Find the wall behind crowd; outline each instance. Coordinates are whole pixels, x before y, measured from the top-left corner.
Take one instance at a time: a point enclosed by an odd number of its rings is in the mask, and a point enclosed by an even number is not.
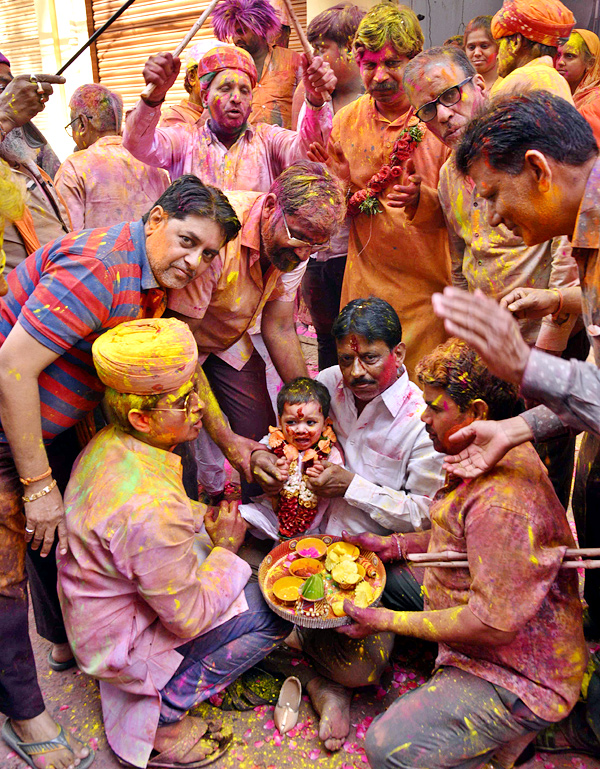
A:
[[[43,112],[35,120],[62,160],[74,149],[63,128],[69,121],[68,101],[74,90],[84,83],[97,81],[123,93],[126,108],[133,106],[143,85],[141,70],[148,55],[164,49],[166,39],[173,48],[209,0],[138,0],[122,16],[110,36],[98,42],[98,50],[87,51],[66,71],[67,83],[59,88]],[[14,75],[29,72],[55,72],[103,21],[121,5],[121,0],[0,0],[0,27],[3,31],[1,50],[9,57]],[[501,0],[406,0],[406,4],[425,17],[422,22],[426,45],[439,45],[449,36],[462,32],[470,19],[477,15],[495,13],[501,5]],[[563,0],[576,16],[578,26],[590,28],[600,34],[600,0]],[[302,22],[306,22],[338,0],[294,0]],[[181,78],[169,96],[169,101],[177,101],[184,95]],[[355,0],[368,9],[378,0]],[[208,25],[199,35],[208,39],[213,33]],[[132,14],[136,17],[142,16],[142,23],[132,23]]]

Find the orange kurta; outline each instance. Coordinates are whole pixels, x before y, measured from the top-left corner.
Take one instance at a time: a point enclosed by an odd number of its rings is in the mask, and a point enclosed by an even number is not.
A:
[[[270,46],[270,50],[264,63],[262,75],[253,91],[252,102],[252,110],[248,121],[251,126],[260,123],[268,123],[290,129],[292,121],[292,103],[294,92],[301,79],[301,56],[297,52],[278,46]]]
[[[352,220],[347,264],[342,291],[341,307],[354,298],[377,296],[392,304],[399,316],[407,349],[406,364],[411,377],[417,361],[446,339],[443,323],[433,314],[430,296],[451,284],[448,237],[437,197],[439,171],[450,151],[426,128],[425,136],[412,155],[416,171],[422,178],[421,197],[416,215],[411,221],[403,209],[391,208],[387,205],[385,192],[380,195],[381,212],[373,216],[359,214]],[[391,122],[378,113],[371,95],[364,95],[334,115],[330,146],[339,144],[350,167],[352,192],[364,188],[369,180],[389,159],[393,145],[409,120],[413,123],[412,111]]]

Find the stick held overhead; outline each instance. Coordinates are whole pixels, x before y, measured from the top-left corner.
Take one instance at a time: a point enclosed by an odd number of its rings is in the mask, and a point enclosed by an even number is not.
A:
[[[211,0],[208,6],[175,49],[173,52],[173,58],[179,57],[180,55],[192,39],[197,33],[211,14],[219,0]],[[144,98],[149,99],[155,88],[154,83],[149,83],[140,95]]]
[[[87,41],[57,72],[57,76],[60,76],[92,43],[118,19],[127,8],[132,5],[135,0],[127,0],[100,28],[93,33]]]

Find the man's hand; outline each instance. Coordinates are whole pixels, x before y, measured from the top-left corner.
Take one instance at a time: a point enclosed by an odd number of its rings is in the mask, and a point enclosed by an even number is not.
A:
[[[162,100],[175,81],[179,73],[181,66],[181,62],[179,58],[174,58],[170,52],[150,56],[145,65],[143,71],[143,76],[146,84],[154,84],[151,102],[158,102]]]
[[[320,163],[327,164],[330,158],[326,148],[319,142],[314,142],[309,145],[309,149],[307,153],[307,158],[311,161]]]
[[[361,639],[371,635],[389,630],[391,626],[390,618],[393,616],[393,612],[387,609],[381,608],[360,608],[355,606],[350,600],[346,599],[343,604],[344,612],[354,620],[354,624],[342,626],[336,629],[340,633],[355,639]]]
[[[444,319],[445,328],[448,334],[462,338],[479,353],[492,373],[505,380],[520,385],[531,351],[521,336],[517,322],[508,311],[500,307],[494,300],[487,297],[479,289],[472,294],[454,288],[446,287],[443,294],[437,293],[432,296],[432,303],[435,314]]]
[[[251,466],[252,478],[259,483],[266,493],[271,494],[276,494],[280,492],[289,476],[289,464],[285,465],[279,461],[275,455],[268,451],[261,444],[261,450],[254,451],[251,458]]]
[[[506,309],[519,319],[528,318],[539,319],[552,314],[558,310],[560,300],[557,292],[552,290],[521,287],[514,290],[500,300],[500,306]]]
[[[215,547],[221,547],[235,554],[243,543],[247,527],[246,523],[239,513],[237,501],[222,501],[218,509],[213,507],[208,508],[204,518],[205,527]]]
[[[475,478],[496,465],[508,451],[516,446],[533,438],[529,425],[520,416],[500,421],[476,421],[458,431],[449,437],[450,442],[456,442],[471,441],[467,448],[455,455],[446,456],[443,466],[444,470],[463,478]]]
[[[20,75],[15,77],[6,87],[0,95],[0,115],[2,119],[11,124],[10,129],[23,125],[29,121],[44,109],[45,105],[53,91],[52,84],[63,84],[67,81],[61,76],[41,74],[37,75]]]
[[[323,460],[320,462],[315,462],[313,467],[307,469],[306,474],[309,478],[307,485],[313,493],[320,497],[327,498],[343,497],[354,476],[353,473],[338,465]]]
[[[306,54],[302,54],[303,82],[305,89],[307,101],[314,107],[321,107],[333,92],[337,83],[337,79],[328,63],[321,56],[315,56],[309,66]]]
[[[248,482],[252,482],[251,459],[252,452],[259,448],[264,448],[263,445],[251,439],[232,433],[230,437],[225,444],[220,447],[226,457],[232,466],[236,468],[241,475],[243,475]]]
[[[59,546],[60,554],[65,554],[68,549],[67,534],[64,516],[64,509],[62,497],[57,487],[54,487],[51,492],[31,502],[25,504],[26,525],[25,538],[27,542],[31,542],[32,549],[36,550],[41,546],[40,555],[44,557],[49,554],[55,537],[55,532],[58,528]],[[51,478],[27,488],[25,496],[29,496],[42,489],[51,482]]]
[[[407,162],[406,168],[407,178],[404,184],[399,184],[391,186],[391,191],[387,193],[387,199],[388,205],[392,208],[404,208],[409,218],[414,217],[418,207],[420,196],[421,176],[416,173],[413,159],[411,157]]]
[[[342,532],[342,539],[366,550],[369,550],[379,555],[383,562],[388,562],[397,558],[397,548],[392,536],[382,536],[367,532],[363,532],[357,535],[353,535],[344,530]]]

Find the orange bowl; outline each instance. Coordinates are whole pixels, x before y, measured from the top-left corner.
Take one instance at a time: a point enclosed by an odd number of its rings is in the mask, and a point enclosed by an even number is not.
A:
[[[310,537],[301,540],[297,543],[295,551],[302,557],[305,558],[321,559],[327,553],[327,546],[321,539]]]
[[[305,579],[324,570],[324,564],[320,561],[314,558],[301,558],[292,562],[290,566],[290,573],[298,577]]]
[[[278,579],[273,585],[272,590],[273,594],[280,600],[284,602],[294,602],[298,599],[300,588],[305,581],[299,577],[289,576]]]

